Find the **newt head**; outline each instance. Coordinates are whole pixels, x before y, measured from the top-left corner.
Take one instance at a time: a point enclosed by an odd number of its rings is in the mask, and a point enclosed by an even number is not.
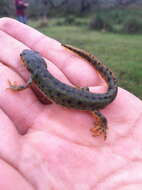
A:
[[[37,69],[44,68],[45,68],[46,70],[47,66],[44,60],[40,55],[38,52],[28,49],[26,49],[22,51],[20,55],[21,59],[21,63],[32,73],[36,72]]]

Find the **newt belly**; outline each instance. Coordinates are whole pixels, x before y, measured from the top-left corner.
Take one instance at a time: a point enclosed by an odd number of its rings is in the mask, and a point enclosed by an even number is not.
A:
[[[24,50],[20,55],[21,59],[28,70],[31,74],[29,81],[24,85],[17,86],[17,85],[10,84],[10,88],[14,90],[22,90],[26,88],[34,82],[40,89],[49,99],[57,104],[59,104],[69,108],[73,108],[81,110],[91,111],[95,119],[95,127],[91,129],[93,136],[97,136],[103,134],[105,139],[107,135],[106,133],[107,127],[107,120],[99,110],[105,107],[112,102],[115,98],[117,94],[117,81],[112,72],[112,71],[103,64],[94,56],[83,50],[74,47],[69,45],[61,44],[66,48],[72,51],[89,62],[99,73],[106,82],[108,86],[107,92],[102,94],[96,93],[92,93],[86,88],[75,88],[68,85],[62,82],[57,79],[48,71],[46,63],[39,53],[31,50]]]

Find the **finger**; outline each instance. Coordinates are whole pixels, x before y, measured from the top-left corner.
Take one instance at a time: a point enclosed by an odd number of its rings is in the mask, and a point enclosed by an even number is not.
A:
[[[95,70],[92,69],[91,65],[87,64],[84,60],[62,47],[59,42],[46,36],[42,34],[36,30],[28,26],[18,22],[12,19],[8,19],[6,18],[0,20],[0,28],[3,32],[4,31],[15,38],[20,41],[24,44],[33,49],[38,51],[45,57],[49,60],[53,62],[57,65],[73,84],[75,84],[78,86],[91,86],[100,84],[101,81],[99,77],[96,75]],[[17,30],[13,29],[17,27]],[[28,33],[28,38],[26,37],[27,35]]]
[[[8,80],[13,81],[17,80],[21,84],[24,82],[18,74],[17,74],[9,68],[1,64],[0,67],[0,107],[8,116],[14,123],[20,133],[22,134],[26,133],[27,129],[32,127],[33,123],[38,116],[40,116],[40,112],[41,113],[43,108],[42,106],[37,99],[30,89],[20,92],[13,92],[12,90],[8,89]]]
[[[5,160],[9,162],[12,162],[17,159],[17,154],[20,149],[20,136],[17,131],[14,124],[7,115],[8,114],[4,113],[2,109],[0,109],[0,124],[1,122],[0,131],[0,137],[1,141],[0,146],[0,157]],[[12,153],[15,152],[15,154]],[[11,155],[10,157],[8,156]]]
[[[19,172],[18,174],[18,170],[17,170],[9,164],[8,163],[3,161],[4,160],[0,160],[0,180],[1,178],[0,183],[0,189],[6,190],[10,190],[14,188],[12,187],[16,187],[16,189],[21,190],[32,190],[34,189],[25,179]]]
[[[20,53],[23,49],[27,49],[28,47],[26,46],[21,42],[12,37],[4,32],[0,31],[0,35],[1,39],[0,48],[1,49],[0,54],[0,61],[4,63],[6,65],[10,67],[20,74],[24,79],[28,80],[29,76],[29,74],[22,64],[20,64]],[[49,71],[60,80],[68,84],[70,84],[68,80],[60,70],[51,62],[47,60],[46,61],[46,62],[48,66]],[[3,46],[4,43],[4,48]]]

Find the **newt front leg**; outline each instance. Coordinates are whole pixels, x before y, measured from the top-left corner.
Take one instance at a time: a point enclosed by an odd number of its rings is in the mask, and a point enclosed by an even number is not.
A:
[[[33,81],[32,77],[31,76],[25,85],[17,85],[16,82],[12,83],[11,81],[8,81],[9,85],[9,89],[15,90],[16,91],[20,91],[25,89],[31,86],[31,85]]]
[[[102,134],[104,135],[104,139],[108,138],[107,137],[107,131],[106,133],[107,129],[107,121],[103,114],[100,112],[96,110],[92,112],[92,113],[95,118],[95,127],[91,129],[91,131],[93,134],[93,136],[98,136]]]

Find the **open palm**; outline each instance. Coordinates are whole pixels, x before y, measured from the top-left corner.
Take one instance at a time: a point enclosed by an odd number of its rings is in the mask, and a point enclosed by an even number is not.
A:
[[[24,49],[29,48],[40,52],[42,56],[46,58],[49,71],[60,80],[68,84],[78,86],[89,86],[91,91],[98,92],[103,92],[106,88],[105,84],[98,76],[92,67],[79,57],[66,50],[55,40],[45,36],[37,31],[12,19],[4,18],[0,20],[0,63],[0,104],[1,108],[0,121],[0,137],[1,141],[0,146],[0,189],[7,190],[15,189],[26,190],[36,189],[39,190],[51,189],[62,190],[86,190],[137,189],[142,189],[142,160],[141,162],[142,148],[141,132],[142,126],[142,102],[137,98],[128,92],[120,88],[116,100],[102,111],[107,118],[109,128],[106,142],[101,136],[95,138],[91,136],[90,130],[94,125],[94,119],[89,113],[62,107],[53,103],[45,105],[41,104],[30,88],[20,92],[14,92],[8,89],[8,80],[15,81],[19,84],[23,83],[28,80],[29,76],[28,72],[20,63],[19,53]]]

